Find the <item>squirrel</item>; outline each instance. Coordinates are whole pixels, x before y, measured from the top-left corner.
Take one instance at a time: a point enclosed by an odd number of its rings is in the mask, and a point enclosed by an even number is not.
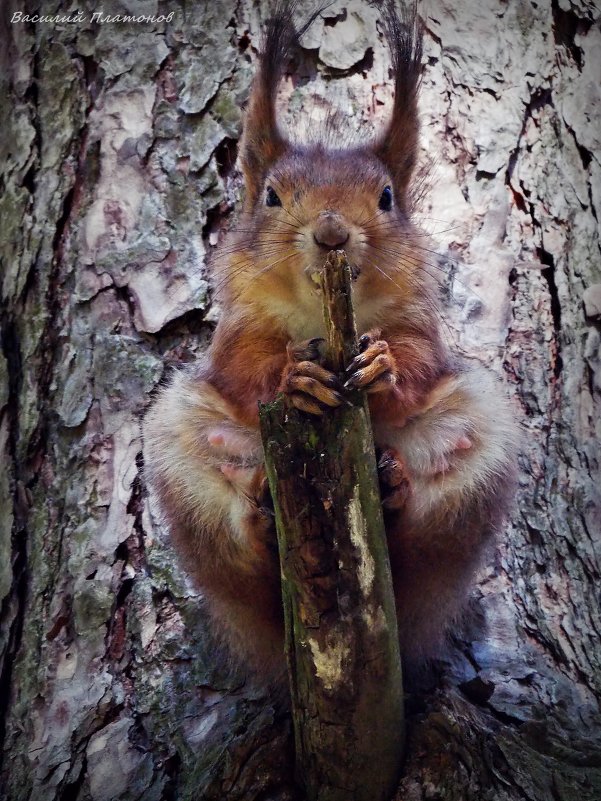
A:
[[[175,372],[156,397],[144,423],[144,464],[150,491],[155,494],[182,562],[203,594],[215,629],[230,651],[266,680],[285,674],[283,618],[276,534],[266,481],[257,406],[283,392],[290,403],[308,415],[324,415],[344,401],[345,387],[361,388],[368,396],[376,449],[397,610],[401,653],[406,665],[419,665],[437,652],[445,631],[463,609],[472,578],[507,508],[513,484],[514,423],[500,386],[484,369],[467,367],[448,347],[441,333],[440,288],[428,269],[423,236],[411,220],[411,181],[416,161],[419,131],[417,103],[423,40],[414,9],[397,11],[393,0],[382,2],[382,25],[391,54],[395,94],[389,121],[374,141],[346,149],[290,142],[277,122],[275,96],[288,51],[319,12],[297,33],[292,20],[295,4],[280,0],[267,28],[245,116],[239,156],[246,188],[241,225],[224,242],[218,259],[217,281],[222,291],[222,313],[208,350],[197,362]],[[320,363],[320,338],[324,336],[320,294],[310,278],[332,249],[343,249],[357,274],[353,293],[361,351],[348,367],[345,386]]]

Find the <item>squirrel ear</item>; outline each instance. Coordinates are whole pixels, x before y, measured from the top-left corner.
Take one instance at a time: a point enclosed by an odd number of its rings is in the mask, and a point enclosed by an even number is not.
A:
[[[275,106],[275,97],[284,61],[291,39],[295,35],[292,26],[290,6],[279,4],[268,23],[263,47],[258,59],[258,70],[254,78],[246,111],[240,147],[240,160],[245,180],[248,205],[254,206],[259,194],[269,167],[285,150],[286,143],[277,125]]]
[[[265,177],[270,167],[286,150],[288,144],[277,124],[275,105],[276,92],[286,58],[290,49],[304,33],[323,9],[322,5],[311,16],[298,32],[294,28],[293,17],[297,4],[297,0],[278,0],[274,8],[272,16],[267,23],[264,43],[259,57],[258,70],[253,82],[245,116],[244,127],[240,145],[240,160],[244,175],[247,195],[247,203],[251,208],[256,203],[262,188]]]
[[[416,161],[419,129],[417,102],[421,71],[422,45],[422,31],[417,15],[415,0],[408,6],[401,4],[400,16],[397,12],[395,0],[384,0],[381,5],[383,30],[390,49],[395,85],[395,93],[391,118],[384,131],[374,144],[374,152],[386,165],[390,171],[396,188],[401,198],[406,198],[408,187]]]

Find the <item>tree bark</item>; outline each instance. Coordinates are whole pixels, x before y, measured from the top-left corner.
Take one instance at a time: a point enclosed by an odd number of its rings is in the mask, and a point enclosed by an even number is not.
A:
[[[291,799],[291,727],[274,702],[247,688],[243,674],[216,663],[201,604],[184,577],[145,497],[139,419],[165,371],[203,351],[218,313],[207,284],[211,248],[234,218],[241,178],[234,165],[241,114],[267,4],[245,0],[200,4],[108,0],[104,14],[175,12],[170,23],[93,23],[94,3],[80,3],[84,23],[11,23],[17,0],[2,4],[0,91],[2,111],[0,438],[0,787],[9,801],[108,801],[112,799]],[[438,667],[431,686],[411,692],[407,752],[399,800],[594,801],[601,795],[601,677],[599,435],[601,381],[599,287],[601,38],[599,6],[590,0],[432,0],[425,9],[426,51],[421,96],[423,157],[435,162],[416,218],[431,236],[424,249],[449,301],[445,320],[451,344],[505,377],[522,430],[519,495],[495,555],[475,586],[470,622]],[[282,92],[282,112],[295,131],[303,118],[314,128],[330,107],[344,114],[343,140],[382,122],[389,102],[388,54],[376,29],[377,11],[366,3],[337,0],[307,35]],[[50,15],[69,10],[64,2],[49,0],[26,9]]]
[[[398,783],[404,747],[403,689],[395,606],[369,411],[365,394],[356,391],[352,401],[314,421],[281,398],[259,409],[267,473],[275,510],[281,568],[287,656],[295,743],[296,778],[308,801],[389,801]],[[351,271],[343,254],[332,252],[318,277],[324,297],[324,315],[327,344],[325,366],[344,381],[344,369],[359,352],[351,296]]]

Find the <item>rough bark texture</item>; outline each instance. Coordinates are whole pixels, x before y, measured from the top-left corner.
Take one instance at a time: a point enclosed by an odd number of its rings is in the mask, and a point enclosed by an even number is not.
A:
[[[140,449],[140,419],[159,380],[172,363],[190,360],[205,345],[218,310],[210,302],[206,265],[212,247],[231,218],[241,182],[232,164],[265,2],[169,3],[109,0],[104,13],[175,11],[171,24],[91,24],[92,3],[79,4],[87,23],[9,23],[17,0],[2,5],[0,150],[3,174],[0,207],[2,278],[0,382],[0,629],[2,793],[11,801],[151,799],[282,799],[290,797],[290,730],[271,700],[249,692],[242,678],[216,663],[202,613],[145,501]],[[418,216],[433,237],[426,253],[449,298],[448,335],[454,344],[506,376],[523,430],[519,499],[496,553],[474,593],[473,627],[457,643],[431,689],[414,695],[400,800],[592,801],[601,797],[601,678],[599,436],[601,377],[599,294],[601,37],[599,5],[591,0],[429,0],[426,8],[426,62],[422,91],[424,153],[436,161]],[[305,47],[282,91],[288,120],[319,120],[331,105],[343,111],[347,135],[381,120],[390,97],[386,51],[375,31],[376,12],[364,3],[337,0],[303,40]],[[67,7],[47,0],[46,15]]]
[[[276,515],[286,629],[286,643],[295,743],[295,776],[308,801],[389,801],[399,779],[404,744],[403,687],[393,589],[380,497],[374,446],[366,395],[355,391],[352,405],[345,405],[313,421],[280,398],[259,410],[268,477]],[[344,368],[359,352],[351,295],[351,272],[343,253],[331,253],[319,278],[323,292],[327,348],[325,366],[344,380]]]

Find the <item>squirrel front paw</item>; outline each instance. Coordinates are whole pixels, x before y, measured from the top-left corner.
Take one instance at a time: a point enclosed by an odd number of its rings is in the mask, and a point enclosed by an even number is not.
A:
[[[288,360],[284,369],[278,391],[283,392],[296,408],[314,415],[322,415],[327,408],[336,408],[343,402],[343,398],[339,391],[343,388],[335,375],[318,364],[320,339],[311,339],[299,344],[289,344],[287,348]]]
[[[360,353],[356,356],[346,368],[346,372],[350,375],[344,386],[349,389],[355,389],[360,388],[365,390],[369,393],[376,393],[388,390],[394,387],[396,383],[396,365],[388,344],[385,340],[380,339],[381,333],[380,329],[375,329],[362,335],[359,340]]]

